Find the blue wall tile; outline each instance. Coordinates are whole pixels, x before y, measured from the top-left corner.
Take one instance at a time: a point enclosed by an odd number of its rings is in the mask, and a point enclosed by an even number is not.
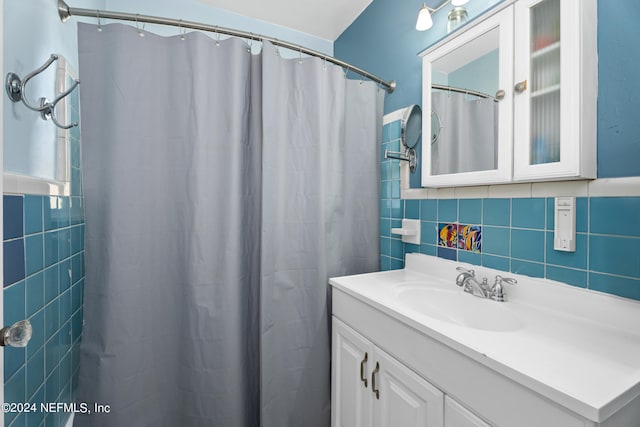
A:
[[[511,214],[510,205],[510,199],[484,199],[483,204],[483,225],[505,226],[509,226]]]
[[[509,228],[494,227],[484,226],[482,232],[483,232],[482,243],[482,249],[483,253],[506,256],[510,256],[510,245],[511,241],[510,230]]]
[[[461,199],[459,202],[459,223],[464,224],[477,225],[482,224],[482,199]]]
[[[58,253],[59,249],[58,236],[58,231],[50,231],[45,233],[44,234],[44,256],[45,266],[47,267],[52,265],[59,261]]]
[[[23,196],[4,195],[3,200],[3,207],[4,211],[3,222],[3,226],[4,230],[3,239],[6,240],[17,238],[23,236]]]
[[[420,248],[420,252],[423,254],[433,256],[437,256],[437,247],[436,245],[426,244],[422,244]]]
[[[43,230],[43,196],[28,195],[24,195],[24,234],[30,234],[40,232]]]
[[[437,221],[438,207],[437,200],[431,199],[420,200],[421,206],[421,220],[433,221]]]
[[[410,219],[420,219],[420,201],[418,200],[406,200],[405,205],[405,218]]]
[[[400,259],[392,258],[390,258],[390,269],[393,270],[403,269],[404,267],[404,260]]]
[[[9,285],[25,278],[24,244],[24,239],[18,239],[4,242],[4,251],[3,255],[4,263],[4,286]]]
[[[512,204],[512,227],[539,229],[545,229],[545,198],[523,198],[521,199],[513,199]]]
[[[41,270],[40,272],[27,278],[26,281],[26,317],[29,317],[44,306],[44,274]]]
[[[591,225],[590,232],[596,234],[602,234],[640,237],[640,197],[618,197],[616,198],[591,198]]]
[[[380,235],[384,237],[390,237],[391,233],[390,234],[391,226],[391,219],[389,218],[381,218],[380,221]]]
[[[496,256],[490,255],[483,253],[482,256],[482,265],[486,267],[504,271],[510,271],[510,259],[505,257]]]
[[[394,218],[402,219],[404,216],[404,204],[402,200],[396,199],[391,201],[391,217]]]
[[[592,272],[589,275],[589,287],[590,289],[613,294],[624,297],[640,300],[640,280],[620,277]]]
[[[25,274],[28,276],[43,269],[44,265],[44,242],[42,234],[33,234],[25,238]]]
[[[547,265],[546,270],[546,274],[548,279],[554,280],[566,283],[572,285],[584,288],[588,287],[587,286],[587,272],[583,270],[577,270]]]
[[[24,281],[21,281],[4,289],[4,325],[11,325],[26,318],[25,311],[25,285]]]
[[[391,216],[391,200],[387,199],[381,199],[380,204],[380,216],[383,218],[390,218]]]
[[[380,240],[380,254],[386,256],[390,256],[390,238],[385,237],[381,237]]]
[[[426,221],[421,221],[421,243],[431,244],[433,245],[437,244],[438,240],[438,230],[436,222]]]
[[[640,251],[637,249],[640,243],[640,239],[610,236],[590,235],[590,241],[589,262],[590,270],[600,272],[632,277],[636,278],[640,278]]]
[[[545,274],[544,264],[538,263],[529,262],[516,259],[511,259],[511,270],[513,273],[520,274],[532,277],[537,277],[542,278]]]
[[[458,203],[457,199],[439,199],[438,202],[438,222],[457,222],[458,211],[457,204]]]
[[[511,234],[511,257],[519,259],[540,262],[544,262],[545,250],[545,233],[541,231],[525,230],[517,229],[512,229]]]
[[[390,256],[394,258],[400,259],[404,259],[403,244],[404,243],[400,240],[396,239],[391,238],[393,239],[390,239]]]
[[[32,337],[27,346],[27,359],[31,358],[43,345],[45,340],[45,330],[44,309],[41,309],[32,316],[29,319],[32,325],[32,331],[33,329]]]
[[[457,261],[457,250],[449,248],[437,246],[437,255],[438,257],[450,260]]]
[[[458,261],[472,264],[477,265],[481,265],[482,263],[482,257],[480,253],[476,253],[467,251],[458,251]]]
[[[9,402],[18,403],[26,401],[26,377],[25,368],[23,365],[9,380],[5,380],[4,391],[5,396],[4,397],[5,402]],[[16,413],[10,412],[5,414],[5,425],[9,419],[15,418]]]
[[[25,364],[26,352],[25,348],[20,348],[6,347],[4,350],[4,375],[8,378],[12,376],[20,368]]]
[[[44,373],[45,359],[44,348],[42,348],[27,362],[26,381],[26,387],[27,397],[31,397],[44,382]]]

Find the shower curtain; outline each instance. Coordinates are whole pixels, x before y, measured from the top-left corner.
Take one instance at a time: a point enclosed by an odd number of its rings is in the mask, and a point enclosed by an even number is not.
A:
[[[484,99],[472,97],[461,93],[443,92],[437,91],[432,93],[432,111],[436,113],[440,121],[441,129],[439,137],[431,146],[431,151],[432,174],[436,175],[497,169],[497,160],[498,104],[491,98]]]
[[[378,270],[379,148],[383,94],[373,83],[346,80],[342,69],[315,58],[284,60],[268,42],[259,56],[250,54],[244,41],[232,38],[218,43],[201,33],[190,33],[183,37],[162,37],[146,32],[142,38],[133,27],[117,24],[103,26],[100,33],[94,25],[79,24],[79,43],[86,239],[85,326],[81,349],[78,401],[110,404],[111,413],[76,416],[79,426],[239,426],[290,427],[330,425],[330,302],[327,277]]]

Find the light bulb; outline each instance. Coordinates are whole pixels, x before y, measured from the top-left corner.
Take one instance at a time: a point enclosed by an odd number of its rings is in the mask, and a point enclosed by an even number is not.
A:
[[[451,4],[454,6],[461,6],[467,3],[468,3],[469,0],[451,0]]]
[[[420,31],[424,31],[432,27],[433,23],[430,11],[426,4],[423,4],[423,6],[420,10],[416,24],[416,30]]]

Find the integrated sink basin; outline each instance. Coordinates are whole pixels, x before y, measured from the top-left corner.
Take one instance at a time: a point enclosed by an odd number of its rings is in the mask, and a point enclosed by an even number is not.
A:
[[[415,281],[398,284],[395,290],[396,297],[401,304],[407,308],[426,316],[463,327],[496,332],[507,332],[519,330],[523,325],[522,321],[505,304],[473,296],[452,285],[452,289],[444,289],[440,287],[434,287],[431,283]]]

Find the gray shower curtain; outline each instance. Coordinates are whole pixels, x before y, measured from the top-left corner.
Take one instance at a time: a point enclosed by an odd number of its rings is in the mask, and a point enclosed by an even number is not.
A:
[[[497,168],[498,103],[491,98],[483,99],[460,93],[441,91],[434,91],[432,95],[432,111],[436,113],[440,121],[441,130],[437,139],[431,146],[432,175],[478,171],[492,170]]]
[[[85,332],[82,341],[78,401],[111,404],[111,413],[77,416],[79,426],[329,426],[330,357],[328,276],[374,271],[378,268],[378,159],[383,93],[373,84],[346,80],[341,69],[317,59],[284,60],[268,42],[260,55],[250,55],[243,40],[231,39],[218,43],[199,33],[166,38],[147,33],[141,38],[133,27],[116,24],[103,26],[100,33],[94,25],[79,24],[84,191],[86,224]]]

